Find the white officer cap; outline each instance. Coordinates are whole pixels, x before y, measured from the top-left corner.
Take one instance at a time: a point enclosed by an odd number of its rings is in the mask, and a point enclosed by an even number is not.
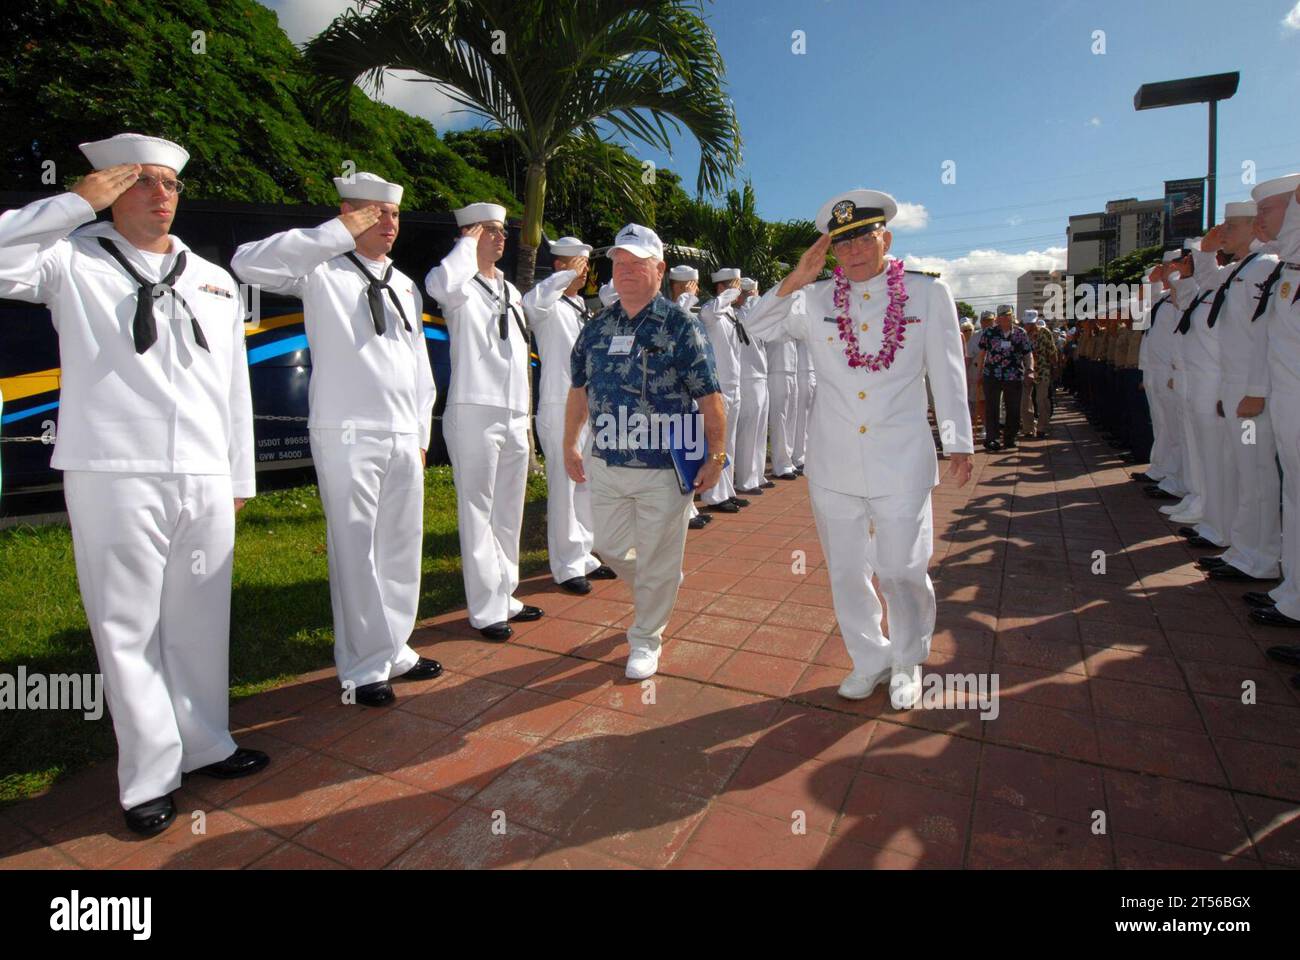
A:
[[[466,227],[477,223],[495,221],[505,224],[506,210],[502,205],[486,202],[472,204],[454,211],[456,222],[459,227]]]
[[[742,290],[749,291],[753,291],[757,289],[757,281],[752,278],[742,276],[740,285]]]
[[[897,214],[897,202],[889,194],[874,190],[858,189],[835,196],[826,202],[818,212],[815,223],[821,232],[830,234],[834,240],[849,239],[860,234],[882,228]]]
[[[1226,219],[1237,217],[1244,218],[1254,217],[1257,213],[1257,204],[1253,201],[1246,201],[1242,202],[1230,202],[1225,204],[1225,210],[1224,215]]]
[[[552,255],[561,257],[578,256],[586,257],[590,255],[593,248],[575,237],[570,236],[560,238],[550,242],[549,246]]]
[[[629,223],[616,234],[614,245],[609,248],[606,255],[612,259],[614,250],[623,249],[642,259],[648,258],[663,261],[663,245],[658,235],[648,227],[633,223]]]
[[[1252,199],[1257,202],[1276,195],[1294,193],[1300,184],[1300,173],[1295,173],[1261,182],[1254,187],[1251,194]]]
[[[388,182],[376,175],[366,172],[358,172],[347,178],[335,177],[334,183],[341,199],[350,200],[376,201],[396,204],[400,204],[404,191],[402,186]]]
[[[711,280],[715,283],[732,281],[741,279],[741,272],[739,268],[722,268],[711,273]]]
[[[669,272],[669,280],[678,282],[698,281],[699,274],[697,269],[688,265],[678,265],[671,268]]]
[[[184,148],[168,140],[134,133],[122,133],[104,140],[79,144],[79,148],[90,162],[94,170],[100,170],[120,164],[158,165],[170,168],[179,174],[186,164],[190,155]]]

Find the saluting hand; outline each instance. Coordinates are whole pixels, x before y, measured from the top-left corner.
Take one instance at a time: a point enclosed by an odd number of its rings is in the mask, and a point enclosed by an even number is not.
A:
[[[786,297],[817,279],[825,265],[827,255],[831,245],[831,237],[828,233],[823,235],[804,252],[794,270],[782,281],[777,296]]]
[[[338,219],[342,222],[354,239],[358,238],[377,223],[383,215],[378,205],[368,205],[339,215]]]
[[[136,182],[142,169],[139,164],[119,164],[89,174],[82,178],[72,187],[72,191],[83,198],[97,212],[107,209],[116,199]]]

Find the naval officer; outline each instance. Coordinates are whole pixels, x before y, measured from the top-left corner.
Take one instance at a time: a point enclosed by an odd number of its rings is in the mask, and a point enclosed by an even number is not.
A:
[[[383,706],[396,700],[390,680],[427,680],[442,673],[436,660],[420,657],[408,644],[418,614],[423,536],[423,476],[436,392],[424,335],[422,299],[416,284],[388,259],[399,230],[403,187],[368,172],[334,180],[340,199],[340,215],[315,228],[290,230],[238,247],[231,268],[246,283],[303,301],[305,330],[312,357],[308,428],[326,524],[330,592],[335,634],[334,651],[339,680],[360,705]]]
[[[612,579],[617,575],[593,555],[592,519],[588,484],[575,484],[566,473],[563,461],[564,414],[570,383],[570,353],[581,329],[590,318],[590,312],[581,294],[587,278],[591,246],[574,237],[564,237],[550,243],[554,272],[536,285],[522,298],[524,312],[536,341],[541,367],[541,380],[536,419],[538,435],[546,462],[548,559],[554,582],[569,592],[585,596],[593,590],[589,579]],[[585,450],[591,438],[588,431],[579,439]]]
[[[47,305],[58,333],[62,378],[53,467],[62,471],[80,589],[118,742],[119,797],[129,829],[148,836],[160,832],[176,818],[171,794],[188,771],[231,779],[257,772],[268,764],[267,754],[237,747],[228,730],[230,595],[236,512],[255,492],[252,415],[241,297],[231,274],[194,253],[170,230],[183,184],[178,178],[190,155],[171,141],[131,133],[80,146],[95,170],[66,192],[0,216],[0,296]],[[103,209],[111,209],[111,219],[91,223]]]
[[[855,190],[828,200],[815,221],[823,234],[780,285],[767,293],[748,317],[757,337],[790,336],[806,344],[817,372],[817,397],[810,417],[808,475],[811,504],[829,569],[836,617],[854,667],[839,687],[841,697],[864,700],[881,680],[889,678],[891,701],[896,708],[913,707],[921,691],[920,664],[928,657],[936,612],[934,591],[927,571],[932,548],[931,490],[939,481],[934,442],[927,418],[927,377],[933,392],[942,442],[960,486],[970,478],[973,438],[967,403],[963,348],[954,301],[945,283],[925,276],[905,276],[902,261],[887,256],[893,237],[885,226],[898,210],[893,197],[875,190]],[[870,581],[874,573],[889,609],[890,637],[881,630],[882,604]],[[833,280],[816,281],[832,249],[840,265]]]
[[[505,253],[505,207],[479,202],[454,211],[461,235],[449,254],[425,276],[426,291],[441,304],[450,339],[451,380],[443,417],[443,432],[452,466],[457,495],[458,531],[470,624],[488,639],[505,642],[513,633],[508,621],[532,621],[544,615],[542,609],[523,604],[512,595],[519,584],[519,547],[529,458],[530,346],[518,290],[495,265]]]

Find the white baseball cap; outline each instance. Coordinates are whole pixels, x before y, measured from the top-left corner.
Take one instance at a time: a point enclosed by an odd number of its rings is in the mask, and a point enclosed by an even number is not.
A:
[[[663,257],[663,245],[658,235],[648,227],[630,222],[616,234],[614,245],[607,250],[607,256],[611,258],[614,250],[623,249],[639,258],[651,258],[662,261]]]

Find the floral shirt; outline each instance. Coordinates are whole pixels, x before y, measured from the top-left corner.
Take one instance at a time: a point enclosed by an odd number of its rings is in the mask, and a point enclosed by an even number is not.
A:
[[[571,354],[572,387],[586,389],[593,434],[593,453],[611,466],[659,469],[672,469],[672,458],[662,440],[662,429],[652,426],[638,434],[638,425],[657,415],[689,414],[696,399],[720,391],[714,355],[700,320],[660,294],[634,318],[629,318],[620,301],[605,309],[581,329]]]
[[[1059,359],[1059,352],[1054,334],[1046,327],[1038,327],[1032,338],[1033,349],[1036,371],[1048,371]]]
[[[985,352],[984,377],[1007,382],[1024,380],[1024,356],[1033,352],[1033,347],[1024,329],[1013,326],[1005,335],[996,323],[981,333],[979,341],[979,349]]]

